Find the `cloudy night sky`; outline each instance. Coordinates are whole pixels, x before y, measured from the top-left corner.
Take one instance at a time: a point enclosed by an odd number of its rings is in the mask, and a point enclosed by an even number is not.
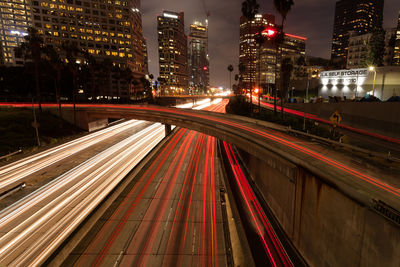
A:
[[[209,21],[209,43],[210,65],[210,82],[212,86],[227,86],[229,82],[229,75],[226,67],[231,63],[235,68],[234,74],[237,72],[239,49],[239,19],[241,15],[241,4],[244,0],[204,0],[207,8],[211,14]],[[333,27],[335,0],[294,0],[295,4],[288,16],[286,32],[307,37],[306,49],[306,55],[330,58],[331,42]],[[185,24],[186,34],[189,34],[189,25],[196,20],[205,21],[205,10],[203,6],[203,0],[141,0],[142,8],[144,36],[147,40],[149,56],[149,71],[158,77],[157,24],[156,16],[164,10],[185,12]],[[384,17],[384,27],[396,27],[400,4],[400,0],[385,0]],[[260,13],[271,13],[277,15],[273,7],[273,1],[260,1]],[[279,15],[275,17],[280,21]]]

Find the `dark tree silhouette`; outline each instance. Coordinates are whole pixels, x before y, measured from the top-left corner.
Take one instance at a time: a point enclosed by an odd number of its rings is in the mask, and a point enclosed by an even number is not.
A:
[[[230,64],[227,68],[230,74],[230,79],[229,77],[230,85],[230,89],[232,89],[231,76],[234,69],[234,67]]]
[[[248,21],[250,21],[254,20],[255,16],[258,12],[259,6],[258,2],[255,0],[247,0],[242,3],[242,9],[241,9],[243,16],[247,18]],[[252,104],[252,85],[253,87],[252,80],[252,76],[250,76],[250,101]],[[250,23],[250,27],[248,27],[248,32],[250,37],[252,30],[252,23]],[[253,63],[254,61],[254,56],[250,48],[251,60]]]
[[[40,113],[42,109],[41,103],[42,101],[40,85],[39,68],[40,61],[44,46],[44,42],[42,37],[38,31],[34,27],[29,27],[27,31],[28,35],[24,37],[25,41],[16,49],[16,54],[21,55],[24,59],[24,61],[29,60],[33,60],[34,70],[35,83],[36,93],[36,99],[38,102]]]
[[[280,58],[282,61],[282,50],[284,39],[284,26],[287,16],[287,15],[291,9],[292,5],[294,5],[294,4],[293,0],[274,0],[274,6],[275,8],[281,16],[281,21],[280,32],[277,37],[276,39],[277,43],[276,50],[276,59],[277,59],[280,54]],[[277,91],[277,75],[275,75],[275,85],[274,106],[274,110],[275,116],[277,113],[276,105]],[[278,54],[278,47],[280,47],[280,51]],[[278,63],[278,60],[276,60],[276,64]],[[277,70],[277,66],[275,69]]]

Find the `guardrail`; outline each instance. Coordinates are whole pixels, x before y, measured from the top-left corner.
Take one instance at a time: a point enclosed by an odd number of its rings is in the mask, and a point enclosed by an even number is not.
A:
[[[7,155],[2,156],[1,155],[0,160],[2,160],[9,157],[13,156],[17,154],[22,153],[22,149],[21,148],[20,150],[13,152]]]
[[[395,157],[391,156],[390,151],[388,154],[375,152],[365,149],[361,148],[351,145],[325,138],[307,133],[300,131],[292,129],[289,127],[287,127],[286,131],[290,133],[293,133],[301,135],[321,141],[336,145],[342,147],[348,148],[354,151],[355,151],[367,154],[367,155],[376,157],[400,163],[400,159]]]

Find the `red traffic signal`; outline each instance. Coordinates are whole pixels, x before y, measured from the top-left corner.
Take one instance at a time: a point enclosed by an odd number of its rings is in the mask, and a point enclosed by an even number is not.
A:
[[[207,71],[208,68],[206,67],[208,66],[204,66],[203,69],[205,71]]]
[[[273,28],[266,28],[266,29],[262,31],[262,35],[266,36],[270,38],[273,38],[277,33],[277,31]]]

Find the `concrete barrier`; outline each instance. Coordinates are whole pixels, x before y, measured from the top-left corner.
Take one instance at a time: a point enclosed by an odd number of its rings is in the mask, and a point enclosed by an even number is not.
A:
[[[340,103],[318,103],[296,104],[286,104],[285,106],[288,108],[312,114],[324,119],[329,120],[329,118],[337,109],[342,117],[342,124],[383,135],[396,138],[400,138],[400,118],[398,114],[400,114],[400,102],[342,102]]]
[[[342,192],[334,185],[327,182],[305,169],[297,166],[281,158],[259,158],[241,150],[240,152],[244,161],[253,180],[264,200],[270,208],[286,234],[310,266],[400,266],[400,229],[399,225]]]

